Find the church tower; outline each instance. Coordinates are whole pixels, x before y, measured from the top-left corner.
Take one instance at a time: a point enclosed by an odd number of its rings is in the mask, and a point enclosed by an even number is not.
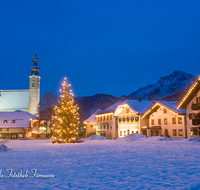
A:
[[[33,66],[31,68],[31,76],[29,76],[29,98],[30,96],[28,111],[30,113],[38,116],[38,111],[37,109],[39,105],[40,99],[40,79],[39,72],[40,70],[37,64],[38,64],[38,60],[36,52],[35,53],[35,57],[31,60],[33,60]]]

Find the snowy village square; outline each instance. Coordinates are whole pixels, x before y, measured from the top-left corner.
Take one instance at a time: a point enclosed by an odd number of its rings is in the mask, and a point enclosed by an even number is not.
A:
[[[185,1],[181,0],[165,1],[149,1],[95,0],[74,1],[70,0],[48,1],[43,0],[17,1],[1,1],[0,10],[0,43],[1,72],[0,80],[0,190],[16,190],[43,189],[62,190],[69,189],[108,190],[149,189],[162,190],[167,189],[200,190],[200,44],[200,1]]]

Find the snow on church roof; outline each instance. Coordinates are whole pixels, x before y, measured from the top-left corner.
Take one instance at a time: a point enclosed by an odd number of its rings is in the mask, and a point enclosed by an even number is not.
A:
[[[29,101],[29,90],[0,90],[0,110],[5,110],[22,109],[28,109]]]

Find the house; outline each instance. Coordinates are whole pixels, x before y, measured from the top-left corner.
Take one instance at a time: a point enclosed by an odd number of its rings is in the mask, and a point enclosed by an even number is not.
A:
[[[84,121],[84,124],[86,124],[86,136],[85,134],[86,138],[89,134],[96,134],[96,126],[97,124],[95,114],[101,111],[99,108],[97,111],[92,114],[89,118]]]
[[[12,112],[1,112],[0,115],[0,138],[3,139],[11,139],[26,138],[30,138],[32,135],[32,130],[34,126],[34,122],[38,119],[37,118],[36,116],[24,111],[16,110],[18,111]]]
[[[123,102],[121,101],[118,102],[112,105],[104,110],[99,111],[95,114],[97,126],[96,130],[96,134],[99,135],[104,136],[111,139],[115,139],[118,138],[118,133],[117,118],[115,117],[113,117],[115,111],[119,104]]]
[[[199,137],[200,135],[200,75],[195,82],[194,82],[178,104],[177,109],[185,109],[186,111],[186,122],[187,138],[195,137]]]
[[[186,138],[186,134],[185,125],[186,125],[185,120],[185,110],[183,109],[178,109],[176,108],[178,103],[176,102],[155,102],[153,106],[149,109],[146,111],[142,117],[142,119],[146,119],[145,118],[149,119],[149,125],[146,125],[142,126],[142,133],[143,135],[152,136],[164,136],[176,138]]]
[[[119,104],[114,113],[114,117],[116,117],[118,122],[117,124],[118,132],[118,138],[126,136],[132,133],[137,133],[141,134],[141,130],[142,126],[147,125],[148,125],[148,119],[144,118],[145,119],[142,119],[142,115],[154,104],[150,101],[146,100],[141,100],[139,97],[138,100],[127,100]]]

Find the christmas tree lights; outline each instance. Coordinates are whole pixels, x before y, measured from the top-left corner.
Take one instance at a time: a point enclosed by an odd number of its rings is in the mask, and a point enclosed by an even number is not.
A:
[[[55,117],[53,117],[54,121],[53,127],[53,131],[52,142],[65,142],[69,143],[74,142],[79,138],[79,123],[80,123],[79,119],[79,115],[78,111],[79,109],[78,105],[75,105],[74,102],[72,90],[69,90],[70,84],[67,84],[67,79],[65,78],[62,84],[63,88],[59,91],[63,94],[60,95],[61,100],[59,101],[59,105],[54,107],[55,113]]]

